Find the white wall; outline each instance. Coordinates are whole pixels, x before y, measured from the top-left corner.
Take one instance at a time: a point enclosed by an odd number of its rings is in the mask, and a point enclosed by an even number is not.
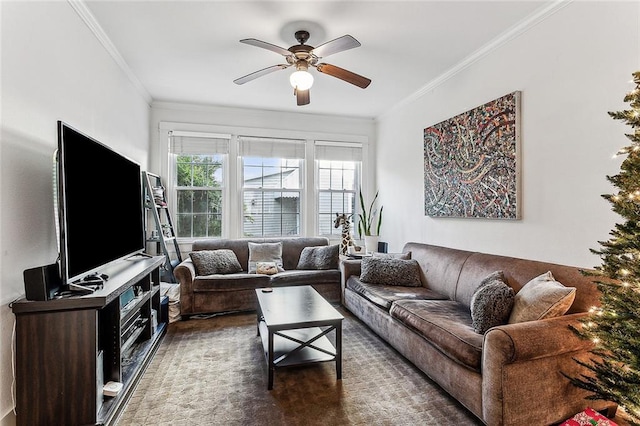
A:
[[[371,119],[343,117],[337,116],[257,110],[230,107],[197,105],[160,102],[154,102],[152,106],[150,126],[151,136],[153,140],[150,153],[151,157],[150,170],[160,174],[166,160],[159,155],[162,150],[160,145],[167,142],[161,136],[159,130],[161,123],[168,122],[202,125],[202,129],[211,126],[225,127],[231,131],[236,129],[249,128],[279,130],[287,132],[304,132],[308,134],[316,134],[327,133],[362,136],[366,137],[372,142],[375,138],[375,122]]]
[[[600,259],[588,250],[599,247],[597,241],[606,240],[618,217],[600,195],[614,190],[604,177],[618,172],[621,159],[612,160],[612,154],[628,142],[623,133],[631,129],[609,117],[606,112],[627,108],[622,97],[634,87],[630,82],[632,73],[640,68],[640,2],[573,2],[410,103],[394,110],[380,118],[378,132],[377,173],[381,201],[386,210],[381,239],[389,241],[391,250],[400,251],[405,242],[412,241],[587,267],[599,265]],[[522,164],[522,219],[515,221],[472,219],[432,218],[424,216],[423,172],[423,129],[439,122],[516,90],[522,91]]]
[[[57,144],[56,121],[61,119],[147,167],[149,106],[143,96],[102,46],[68,2],[0,2],[2,49],[1,100],[2,114],[0,150],[0,424],[12,424],[15,420],[11,411],[13,406],[12,397],[11,347],[14,318],[8,303],[24,294],[22,273],[24,269],[51,263],[57,258],[56,236],[54,222],[52,188],[52,157]],[[88,181],[97,192],[87,194],[87,207],[105,208],[109,200],[100,200],[99,183],[93,176]]]

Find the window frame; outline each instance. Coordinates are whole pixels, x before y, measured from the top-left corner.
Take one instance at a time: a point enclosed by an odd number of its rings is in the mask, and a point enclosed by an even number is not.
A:
[[[213,186],[180,186],[177,181],[177,177],[178,158],[182,155],[187,154],[178,154],[172,153],[174,170],[174,174],[172,194],[175,200],[172,217],[174,227],[176,231],[176,235],[179,241],[191,241],[203,238],[220,238],[224,235],[225,227],[224,215],[226,200],[225,194],[228,184],[225,180],[225,173],[228,154],[190,154],[193,156],[219,156],[220,160],[220,166],[222,170],[221,185],[217,187]],[[177,210],[179,209],[178,196],[179,191],[220,191],[221,199],[219,213],[214,213],[220,216],[220,236],[193,236],[193,224],[194,218],[192,218],[191,232],[189,237],[179,235],[178,229],[181,213]],[[189,214],[193,216],[198,215],[192,210]],[[207,210],[206,216],[213,214]],[[190,162],[192,165],[197,163]]]
[[[222,139],[228,141],[228,148],[225,153],[201,153],[197,154],[193,152],[190,154],[197,155],[220,155],[222,158],[222,170],[221,233],[221,237],[176,237],[178,244],[190,244],[199,239],[208,238],[227,238],[229,230],[229,217],[230,189],[233,185],[230,181],[229,152],[232,146],[232,135],[225,133],[217,133],[201,131],[180,130],[168,129],[166,133],[166,144],[163,144],[166,150],[166,170],[164,182],[166,187],[164,192],[168,202],[169,212],[172,218],[174,227],[177,231],[178,208],[177,163],[177,159],[180,154],[175,152],[172,148],[172,138],[177,137],[211,139]],[[192,187],[195,189],[201,188],[199,187]]]
[[[303,202],[305,198],[305,187],[303,178],[305,171],[305,165],[306,159],[290,159],[279,157],[250,156],[239,157],[241,184],[239,191],[239,201],[241,205],[242,217],[240,224],[240,236],[247,238],[265,238],[285,236],[302,236],[304,232],[303,229],[303,218],[306,212]],[[265,228],[264,194],[280,192],[281,194],[287,192],[293,193],[298,192],[298,203],[297,222],[298,234],[264,234]],[[271,176],[270,174],[265,175],[265,160],[286,161],[296,161],[299,163],[293,168],[297,168],[298,180],[298,188],[289,188],[284,185],[284,179],[282,179],[282,175],[287,166],[282,164],[278,165],[279,171],[277,174],[281,176],[281,187],[249,187],[245,186],[246,179],[245,178],[246,167],[245,160],[246,158],[258,159],[262,159],[260,166],[262,172],[259,176],[264,180],[265,176]],[[262,205],[260,213],[255,214],[262,215],[261,228],[261,233],[257,234],[247,235],[247,230],[245,224],[245,210],[244,210],[246,195],[249,191],[261,194]],[[284,216],[285,212],[281,209],[279,214],[281,230],[284,222]]]
[[[317,208],[315,213],[316,219],[316,234],[322,237],[330,238],[341,238],[341,232],[334,233],[335,228],[331,227],[331,233],[327,234],[321,232],[321,222],[320,215],[328,213],[320,211],[320,198],[321,194],[348,194],[352,193],[354,198],[354,203],[351,221],[351,230],[355,239],[357,231],[356,221],[359,210],[358,195],[361,188],[362,176],[362,161],[352,161],[355,163],[354,172],[354,190],[344,189],[344,184],[342,189],[337,190],[320,188],[320,162],[325,161],[332,162],[336,161],[347,162],[340,160],[323,160],[315,159],[315,166],[316,175],[315,182],[316,188]],[[331,212],[333,215],[345,212]],[[332,168],[329,168],[331,174]]]
[[[296,125],[286,129],[260,126],[250,127],[241,125],[207,124],[166,120],[159,120],[153,144],[156,148],[151,151],[147,170],[162,176],[166,186],[167,200],[171,214],[175,216],[177,203],[173,181],[176,172],[170,157],[170,137],[177,134],[204,137],[218,137],[225,136],[229,138],[229,151],[225,163],[225,191],[223,195],[223,212],[222,237],[231,239],[242,238],[242,202],[240,191],[242,185],[241,158],[239,152],[239,135],[261,138],[276,138],[300,140],[305,142],[305,159],[301,173],[304,190],[301,201],[300,235],[317,235],[318,231],[317,214],[318,200],[315,169],[315,144],[320,141],[341,145],[348,144],[360,146],[362,150],[361,182],[374,182],[373,153],[370,142],[373,132],[365,130],[348,133],[334,133],[309,129],[305,126]],[[178,242],[184,251],[189,251],[194,239],[179,238]],[[368,190],[363,188],[365,198],[369,196]],[[371,183],[370,189],[375,191],[375,186]],[[210,109],[214,114],[217,109]]]

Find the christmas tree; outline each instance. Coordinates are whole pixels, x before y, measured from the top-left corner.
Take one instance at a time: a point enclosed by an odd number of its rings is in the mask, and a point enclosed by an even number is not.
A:
[[[624,218],[624,223],[618,223],[610,233],[611,237],[607,242],[599,242],[601,249],[591,251],[601,257],[602,265],[585,274],[596,276],[595,282],[601,292],[600,306],[592,308],[589,316],[581,320],[581,327],[573,330],[582,337],[593,341],[592,358],[587,361],[575,360],[593,373],[570,379],[574,385],[592,392],[590,399],[602,399],[615,402],[624,409],[633,424],[640,425],[640,70],[633,74],[635,89],[624,97],[624,101],[630,103],[630,109],[608,114],[632,127],[633,132],[625,135],[632,142],[620,150],[617,155],[626,155],[618,175],[606,177],[619,190],[614,194],[603,195],[611,204],[613,210]]]

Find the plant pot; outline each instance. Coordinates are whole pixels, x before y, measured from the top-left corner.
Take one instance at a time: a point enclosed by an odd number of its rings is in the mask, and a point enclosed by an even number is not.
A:
[[[365,249],[366,253],[372,253],[377,251],[378,246],[379,236],[375,235],[377,236],[364,236],[365,244]]]

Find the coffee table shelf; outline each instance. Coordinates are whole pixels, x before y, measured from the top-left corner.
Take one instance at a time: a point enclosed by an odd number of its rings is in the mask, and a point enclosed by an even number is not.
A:
[[[335,360],[335,349],[333,345],[326,336],[322,336],[310,345],[297,350],[300,346],[300,342],[307,342],[324,331],[318,327],[304,329],[284,330],[274,335],[274,363],[276,367],[284,367],[300,365],[310,363],[333,361]],[[268,362],[268,330],[264,322],[260,321],[260,334],[264,350],[265,356]],[[282,336],[280,335],[285,335],[298,341],[298,342]]]

